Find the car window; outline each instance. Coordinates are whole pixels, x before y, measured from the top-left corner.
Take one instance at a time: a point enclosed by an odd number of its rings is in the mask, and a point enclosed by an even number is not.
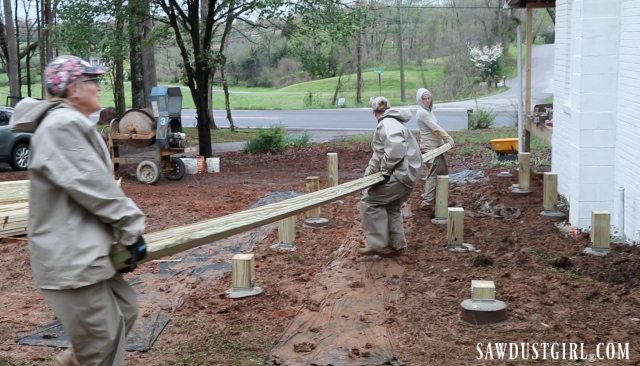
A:
[[[0,126],[5,125],[7,125],[9,122],[9,114],[4,111],[0,111]]]

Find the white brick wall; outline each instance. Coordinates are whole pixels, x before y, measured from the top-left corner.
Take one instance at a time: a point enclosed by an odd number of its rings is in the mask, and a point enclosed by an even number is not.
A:
[[[556,42],[554,100],[554,126],[552,156],[553,170],[559,173],[559,192],[569,200],[571,224],[583,227],[590,225],[591,211],[595,209],[612,211],[615,186],[614,181],[617,170],[615,164],[617,131],[616,127],[617,109],[619,51],[624,43],[633,44],[633,39],[620,37],[620,4],[626,0],[610,0],[606,2],[595,0],[556,0]]]
[[[624,223],[625,235],[630,239],[640,243],[640,183],[640,131],[640,1],[632,0],[622,0],[620,14],[620,40],[618,78],[617,118],[614,183],[616,187],[625,187]],[[616,214],[611,218],[614,224],[618,222],[618,218]]]
[[[559,192],[569,200],[571,212],[569,218],[572,224],[581,227],[589,226],[592,210],[608,210],[612,212],[612,224],[617,227],[623,217],[624,235],[631,240],[640,243],[640,157],[640,0],[556,0],[556,27],[554,105],[554,129],[552,145],[553,170],[559,173],[558,180]],[[623,216],[613,209],[619,207],[616,197],[619,186],[625,190]]]

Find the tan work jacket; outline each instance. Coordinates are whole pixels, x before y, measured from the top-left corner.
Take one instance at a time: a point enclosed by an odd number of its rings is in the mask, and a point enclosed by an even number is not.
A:
[[[131,246],[144,231],[144,215],[134,202],[125,195],[115,182],[109,153],[102,138],[88,119],[74,108],[64,103],[50,110],[51,102],[30,100],[18,103],[12,121],[36,121],[37,128],[31,140],[31,156],[29,166],[29,177],[30,183],[28,233],[33,276],[37,285],[45,289],[68,289],[86,286],[112,277],[116,273],[108,256],[115,242]]]
[[[419,176],[422,162],[419,145],[411,132],[404,124],[410,120],[412,116],[410,111],[402,110],[388,109],[380,118],[373,137],[371,145],[373,152],[365,172],[365,175],[381,172],[386,175],[392,174],[398,181],[408,188],[412,188]]]

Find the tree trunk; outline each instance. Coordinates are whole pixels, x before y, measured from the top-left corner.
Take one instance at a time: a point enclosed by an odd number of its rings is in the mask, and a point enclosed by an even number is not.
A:
[[[118,43],[116,54],[114,58],[114,98],[116,113],[120,118],[126,110],[125,92],[124,85],[124,66],[125,52],[122,45]],[[115,26],[116,34],[125,34],[125,14],[123,11],[123,1],[115,0],[115,15],[116,13]]]
[[[215,127],[210,108],[211,106],[210,94],[211,86],[211,77],[212,71],[206,61],[197,61],[196,64],[194,79],[195,83],[193,86],[192,93],[197,113],[197,123],[199,147],[199,155],[207,157],[212,157],[211,137],[211,133],[210,129]],[[209,93],[205,92],[208,88]]]
[[[143,12],[142,0],[133,0],[129,2],[129,20],[130,52],[130,76],[131,82],[132,104],[133,108],[144,108],[149,106],[146,104],[143,68],[143,42],[140,25],[143,20],[142,16]]]
[[[151,105],[150,96],[152,87],[157,86],[157,80],[154,53],[154,46],[149,39],[152,29],[152,23],[150,13],[150,5],[148,0],[141,0],[141,8],[145,13],[140,15],[145,18],[140,25],[140,30],[142,46],[142,73],[144,89],[144,95],[145,105],[149,107]]]
[[[19,64],[17,48],[17,39],[13,20],[11,0],[3,0],[6,36],[7,54],[5,55],[7,62],[7,72],[9,80],[9,96],[14,98],[10,98],[9,105],[14,106],[21,96],[19,81]]]
[[[342,89],[342,81],[341,79],[343,75],[343,73],[342,68],[339,73],[337,82],[336,86],[332,100],[332,105],[336,105],[337,100],[341,89]]]
[[[362,102],[362,89],[363,85],[362,74],[362,34],[360,31],[357,35],[356,56],[356,72],[357,76],[356,83],[356,104],[361,106]]]
[[[226,58],[224,62],[221,66],[220,69],[222,84],[225,100],[226,117],[229,122],[231,131],[236,131],[235,126],[233,120],[230,106],[230,102],[228,84],[226,76]]]
[[[402,102],[406,102],[405,89],[405,85],[404,62],[403,44],[402,29],[402,19],[401,4],[401,0],[397,0],[398,12],[398,48],[400,68],[400,98]]]

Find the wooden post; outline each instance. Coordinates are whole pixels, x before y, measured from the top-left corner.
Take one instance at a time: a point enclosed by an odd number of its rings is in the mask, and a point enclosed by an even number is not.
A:
[[[527,120],[532,111],[531,100],[532,91],[531,93],[532,85],[531,79],[532,75],[532,55],[533,33],[533,8],[527,3],[526,13],[525,36],[526,47],[525,74],[525,92],[524,111],[525,117]],[[525,129],[523,145],[524,152],[530,152],[530,144],[531,136],[530,131]]]
[[[333,187],[338,185],[338,153],[327,153],[327,187]]]
[[[288,244],[293,244],[295,241],[295,216],[290,216],[290,217],[283,219],[279,221],[279,243]]]
[[[448,215],[448,199],[449,177],[448,175],[438,175],[436,179],[436,187],[435,210],[435,218],[431,221],[434,223],[446,223]]]
[[[471,290],[472,294],[471,299],[474,300],[495,300],[495,285],[493,281],[477,280],[471,280]]]
[[[591,236],[591,240],[594,249],[610,249],[610,213],[607,211],[603,211],[593,210],[592,213]]]
[[[549,172],[545,172],[543,178],[543,206],[544,210],[550,211],[554,211],[556,208],[557,200],[558,196],[557,191],[557,174]]]
[[[519,165],[518,166],[518,193],[526,193],[530,192],[530,153],[526,152],[522,152],[518,154]]]
[[[255,263],[254,254],[235,254],[232,259],[232,270],[233,288],[252,288],[255,283]]]
[[[464,213],[464,209],[459,207],[449,207],[448,210],[447,242],[449,247],[461,247],[463,243],[463,235]]]
[[[319,190],[319,177],[317,176],[311,176],[306,178],[306,183],[307,193],[311,193],[315,192]],[[320,217],[321,215],[321,211],[320,207],[317,207],[306,211],[306,216],[309,218],[313,218]]]

